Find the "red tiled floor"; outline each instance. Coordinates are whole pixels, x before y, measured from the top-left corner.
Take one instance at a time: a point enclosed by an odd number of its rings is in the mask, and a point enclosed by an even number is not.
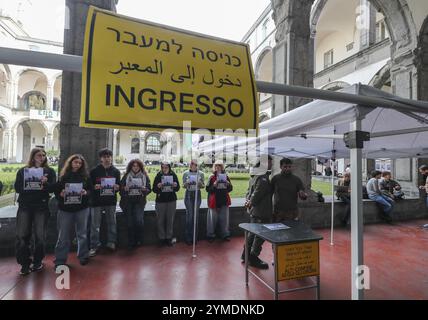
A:
[[[150,246],[140,248],[132,252],[121,250],[113,254],[101,254],[91,260],[90,264],[82,268],[73,253],[68,261],[72,265],[70,290],[59,290],[55,288],[56,275],[53,270],[53,256],[48,256],[46,260],[47,267],[44,271],[24,277],[18,275],[19,267],[13,258],[0,258],[0,299],[7,299],[191,299],[272,299],[273,293],[250,274],[249,287],[245,287],[243,266],[240,262],[243,238],[232,238],[232,242],[214,242],[200,241],[197,246],[197,258],[192,260],[192,248],[179,242],[174,248]],[[365,263],[370,269],[371,288],[365,292],[366,299],[428,299],[428,231],[420,228],[425,221],[403,222],[393,226],[380,224],[365,226],[364,235]],[[315,230],[325,238],[320,243],[321,271],[321,299],[350,299],[350,230],[336,229],[334,246],[330,246],[329,229]],[[281,294],[279,299],[314,299],[316,293],[312,290]],[[272,257],[271,246],[265,243],[261,258],[270,263]],[[308,280],[281,283],[280,288],[308,284]],[[272,280],[273,271],[271,266],[268,271],[259,271],[265,279]]]

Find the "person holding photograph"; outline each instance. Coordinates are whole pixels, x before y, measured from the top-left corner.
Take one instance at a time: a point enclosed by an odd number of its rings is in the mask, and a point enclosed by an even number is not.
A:
[[[223,162],[217,159],[213,166],[213,173],[209,179],[206,189],[208,193],[208,207],[209,207],[207,219],[207,237],[209,242],[213,242],[216,236],[215,232],[217,224],[219,224],[220,231],[222,239],[226,241],[230,241],[229,220],[229,207],[231,204],[231,199],[229,194],[233,189],[230,178],[226,175]]]
[[[134,248],[140,246],[143,242],[144,212],[146,202],[146,197],[151,191],[150,180],[142,161],[138,159],[134,159],[129,162],[126,169],[126,172],[120,183],[121,189],[121,198],[120,205],[127,217],[128,235],[128,248]]]
[[[193,245],[194,231],[194,216],[196,219],[196,225],[198,222],[199,210],[201,203],[201,193],[200,188],[205,188],[204,179],[204,173],[198,170],[198,165],[195,159],[190,162],[189,170],[184,172],[183,177],[183,184],[186,190],[184,198],[184,201],[186,209],[185,243],[189,245]],[[197,200],[196,203],[196,213],[195,210],[195,200]],[[196,226],[196,231],[198,229]],[[197,236],[195,240],[197,240]]]
[[[180,190],[180,185],[176,174],[171,170],[171,166],[169,162],[161,162],[161,169],[157,174],[154,180],[153,186],[153,190],[156,194],[156,208],[158,236],[161,245],[173,246],[173,227],[176,208],[177,195],[175,194]]]
[[[46,229],[49,216],[48,202],[49,200],[49,193],[53,192],[53,188],[56,181],[56,173],[48,164],[45,150],[41,148],[33,148],[30,153],[29,159],[25,167],[18,170],[14,186],[15,190],[19,194],[18,201],[19,204],[17,213],[16,230],[16,255],[17,261],[21,266],[20,275],[27,275],[32,271],[38,271],[42,270],[44,266],[42,261],[45,255],[45,247]],[[31,252],[31,241],[33,229],[34,231],[34,252]],[[33,261],[29,258],[33,255]]]
[[[116,225],[116,207],[117,197],[116,193],[119,191],[120,177],[120,171],[112,165],[113,157],[112,159],[113,154],[111,150],[104,148],[99,151],[100,164],[90,171],[91,182],[94,186],[94,190],[92,193],[91,224],[91,229],[90,250],[89,254],[91,258],[96,255],[99,248],[101,246],[100,239],[101,214],[104,210],[107,220],[107,248],[113,251],[116,249],[117,234]]]
[[[89,248],[87,236],[87,231],[89,214],[89,196],[93,188],[87,169],[87,163],[85,159],[82,155],[76,154],[71,156],[66,160],[63,168],[59,176],[59,180],[56,184],[54,189],[59,208],[57,216],[58,240],[55,249],[55,267],[66,264],[67,258],[70,248],[70,231],[73,226],[75,230],[78,245],[77,256],[81,265],[86,265],[89,261]]]

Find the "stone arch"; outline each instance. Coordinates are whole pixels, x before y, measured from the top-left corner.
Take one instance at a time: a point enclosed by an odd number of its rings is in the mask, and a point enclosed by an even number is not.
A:
[[[263,112],[259,114],[259,123],[261,123],[270,119],[269,115],[267,113]]]
[[[369,0],[370,3],[385,16],[385,20],[387,25],[392,43],[391,50],[391,56],[395,57],[415,48],[417,43],[417,34],[416,27],[406,0]],[[310,23],[311,36],[315,37],[317,24],[323,10],[328,0],[316,0],[311,10]]]
[[[23,101],[24,95],[30,92],[40,92],[45,98],[45,104],[47,107],[47,102],[46,98],[48,94],[48,88],[49,80],[46,74],[41,71],[34,69],[27,69],[29,68],[20,70],[17,74],[16,79],[18,79],[18,90],[17,94],[19,99],[19,106],[23,106]]]
[[[391,86],[391,64],[389,61],[385,66],[381,68],[371,80],[368,85],[374,87],[378,89],[382,89],[385,85]]]
[[[350,84],[346,82],[342,81],[334,81],[332,82],[327,84],[320,88],[324,90],[336,91],[350,86]]]
[[[255,66],[255,76],[257,80],[264,81],[272,82],[273,78],[273,72],[272,53],[272,49],[271,47],[267,47],[262,50],[262,51],[258,57]],[[265,71],[265,67],[270,67],[270,71],[269,68],[263,75],[261,71]]]

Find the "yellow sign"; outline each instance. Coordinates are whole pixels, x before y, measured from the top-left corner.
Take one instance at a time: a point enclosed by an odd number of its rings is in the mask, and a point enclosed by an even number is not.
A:
[[[287,245],[277,246],[277,256],[278,262],[277,266],[278,276],[278,280],[280,281],[319,275],[319,244],[319,241],[309,242]]]
[[[247,44],[220,39],[139,20],[91,7],[88,13],[83,60],[82,79],[82,105],[80,126],[87,127],[161,130],[169,128],[183,130],[183,121],[191,121],[192,129],[258,129],[258,102],[249,49]]]

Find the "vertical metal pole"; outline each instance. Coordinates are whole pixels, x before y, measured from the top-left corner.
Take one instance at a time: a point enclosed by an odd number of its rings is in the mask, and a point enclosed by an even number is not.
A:
[[[320,275],[319,275],[315,278],[317,278],[317,282],[316,295],[316,299],[319,300],[320,300]]]
[[[275,275],[274,292],[274,299],[277,300],[278,300],[278,264],[277,255],[278,257],[277,250],[277,246],[278,245],[274,244],[274,266],[275,270],[274,271]]]
[[[247,240],[248,242],[248,232],[249,231],[245,230],[245,278],[246,286],[248,286],[249,275],[248,268],[248,261],[249,255],[248,251],[249,251]]]
[[[199,166],[197,169],[196,183],[195,198],[194,206],[193,219],[194,224],[193,229],[193,249],[192,258],[196,258],[197,257],[195,252],[196,236],[196,228],[198,215],[197,204],[198,199],[199,183]]]
[[[360,300],[364,299],[364,292],[362,288],[358,288],[358,275],[357,273],[358,267],[363,265],[363,212],[362,189],[362,150],[357,148],[350,149],[351,173],[351,274],[352,284],[351,282],[352,294],[352,300]],[[361,130],[361,120],[357,118],[351,125],[351,131]]]
[[[332,177],[331,180],[331,190],[332,194],[331,205],[331,237],[330,245],[334,245],[333,235],[334,223],[334,168],[334,160],[331,160]]]

